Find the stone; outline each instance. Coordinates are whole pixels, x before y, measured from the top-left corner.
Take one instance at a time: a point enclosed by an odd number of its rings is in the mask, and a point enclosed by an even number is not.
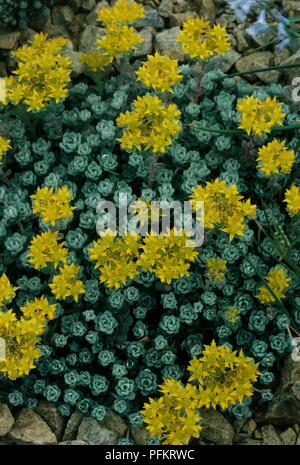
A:
[[[218,18],[216,22],[222,26],[224,26],[229,30],[233,29],[233,26],[236,20],[236,18],[234,14],[225,14],[227,13],[223,14]]]
[[[134,52],[134,56],[136,57],[145,56],[152,53],[153,45],[153,39],[154,29],[152,28],[146,28],[142,30],[141,29],[140,34],[144,40],[143,44],[140,45]]]
[[[268,403],[268,408],[266,412],[258,413],[256,420],[260,422],[273,424],[283,426],[291,426],[295,424],[300,424],[300,409],[299,390],[300,368],[300,363],[292,360],[291,356],[288,356],[285,362],[282,370],[281,381],[275,393],[275,395],[272,401]],[[286,88],[285,90],[285,96],[286,94]]]
[[[238,25],[234,30],[234,35],[236,39],[236,45],[238,52],[244,52],[249,46],[245,36],[244,27],[243,25]]]
[[[127,431],[128,427],[128,426],[121,417],[117,415],[114,411],[110,410],[109,410],[106,415],[103,421],[99,422],[98,423],[102,426],[114,432],[120,437],[126,436],[125,435]]]
[[[162,0],[158,8],[158,10],[161,16],[167,18],[170,16],[173,11],[173,1],[171,0]]]
[[[279,65],[283,63],[284,61],[288,59],[291,54],[289,49],[285,48],[281,50],[277,50],[275,54],[274,55],[274,65]]]
[[[95,419],[91,417],[84,417],[80,425],[78,430],[78,434],[76,439],[79,440],[84,441],[91,445],[115,445],[118,437],[117,433],[103,426]]]
[[[81,73],[82,75],[84,67],[80,61],[80,52],[74,51],[74,47],[72,41],[68,41],[68,42],[67,46],[63,49],[63,54],[70,58],[72,62],[71,66],[72,70],[72,76],[74,77],[78,77]]]
[[[209,20],[213,22],[215,20],[216,14],[216,7],[213,0],[195,0],[195,4],[200,15],[201,16],[205,18],[203,19]]]
[[[57,442],[55,435],[51,430],[46,422],[34,411],[27,408],[23,408],[16,419],[14,424],[11,430],[8,435],[8,437],[17,443],[22,444],[47,445],[56,444]]]
[[[81,412],[77,411],[75,411],[70,417],[66,426],[62,439],[64,441],[74,440],[75,439],[77,435],[78,429],[82,421],[84,416]]]
[[[14,419],[7,405],[3,404],[0,404],[0,437],[5,436],[11,429],[14,423]]]
[[[49,24],[44,30],[44,31],[48,36],[48,38],[52,38],[60,36],[64,37],[70,40],[70,35],[66,29],[61,25],[60,26],[51,24]]]
[[[98,13],[102,8],[106,8],[109,7],[109,3],[105,0],[101,0],[103,1],[98,2],[94,8],[92,10],[87,16],[85,22],[86,25],[94,25],[99,24],[98,19],[97,21]]]
[[[63,432],[64,426],[64,420],[62,416],[54,404],[50,402],[46,401],[42,401],[38,403],[37,412],[46,423],[47,423],[51,430],[55,435],[58,441],[61,437]]]
[[[87,11],[91,11],[95,6],[96,5],[96,1],[94,0],[81,0],[81,8]]]
[[[163,54],[169,55],[171,58],[181,60],[181,62],[184,58],[184,53],[180,44],[175,40],[180,32],[180,27],[174,27],[163,31],[159,33],[155,36],[155,50]]]
[[[170,25],[173,26],[180,26],[186,21],[190,18],[197,18],[198,16],[196,12],[191,11],[187,11],[183,13],[172,13],[170,16]]]
[[[283,9],[286,14],[288,17],[291,12],[293,16],[300,16],[300,7],[299,0],[283,0],[282,3]]]
[[[231,49],[222,56],[218,55],[215,56],[210,59],[207,65],[206,69],[209,70],[213,70],[217,69],[221,70],[225,72],[229,71],[235,63],[239,60],[241,56],[238,52],[233,49]]]
[[[256,439],[262,440],[263,437],[261,431],[258,429],[256,429],[253,436],[254,436],[255,440]]]
[[[88,445],[88,443],[84,441],[78,440],[71,440],[67,441],[63,441],[57,444],[62,446],[65,445]]]
[[[266,425],[261,427],[261,431],[263,439],[263,443],[266,445],[280,445],[282,444],[280,439],[273,425]]]
[[[283,69],[282,71],[287,83],[291,84],[293,79],[300,76],[300,48],[296,53],[292,54],[289,58],[282,62],[282,65],[299,64],[299,67]]]
[[[20,32],[17,31],[11,32],[6,31],[2,29],[0,31],[0,49],[7,50],[12,50],[16,47],[17,43],[20,38]]]
[[[144,9],[145,13],[144,18],[141,19],[135,22],[134,25],[136,28],[141,29],[147,27],[152,27],[156,29],[160,29],[164,28],[164,21],[162,17],[160,15],[158,10],[150,7],[146,5]]]
[[[61,5],[54,7],[52,11],[52,21],[54,25],[62,26],[68,28],[72,23],[74,19],[74,13],[72,9],[69,5]]]
[[[203,428],[201,432],[201,437],[204,441],[208,441],[219,445],[232,444],[235,432],[232,425],[229,422],[220,412],[210,409],[201,409],[201,413]]]
[[[264,68],[273,65],[273,53],[269,52],[256,52],[245,56],[236,61],[235,66],[238,72],[242,72],[250,70],[256,68]],[[280,74],[278,71],[273,70],[260,73],[247,75],[246,78],[250,81],[256,80],[255,78],[259,77],[259,79],[266,83],[275,83],[278,81]]]
[[[82,33],[80,38],[79,45],[79,51],[83,52],[87,52],[93,50],[97,50],[97,46],[96,41],[101,38],[104,34],[105,33],[103,28],[92,26],[87,26]]]
[[[130,432],[133,439],[137,445],[146,445],[147,441],[148,434],[145,428],[143,427],[137,427],[131,426]]]
[[[243,427],[242,430],[244,432],[250,436],[252,436],[254,432],[255,431],[257,426],[255,421],[252,418],[248,420]]]
[[[249,438],[247,439],[246,439],[239,443],[236,444],[238,445],[262,445],[262,442],[259,440],[257,440]]]
[[[280,435],[279,433],[279,437],[284,445],[293,445],[295,444],[297,439],[297,435],[295,431],[291,428],[289,428],[283,432]]]

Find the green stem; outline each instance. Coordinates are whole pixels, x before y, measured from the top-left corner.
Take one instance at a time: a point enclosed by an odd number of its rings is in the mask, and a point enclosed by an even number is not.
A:
[[[250,74],[254,74],[267,71],[276,70],[287,69],[296,68],[300,67],[300,63],[296,64],[278,65],[276,65],[262,68],[258,68],[251,70],[240,72],[234,73],[227,75],[221,77],[220,79],[223,79],[236,77]]]
[[[237,247],[245,259],[253,269],[262,282],[266,287],[275,300],[277,304],[280,308],[286,315],[289,319],[293,326],[297,327],[297,326],[294,320],[291,316],[288,311],[285,307],[280,299],[279,299],[260,272],[253,261],[247,256],[239,246],[237,243]]]

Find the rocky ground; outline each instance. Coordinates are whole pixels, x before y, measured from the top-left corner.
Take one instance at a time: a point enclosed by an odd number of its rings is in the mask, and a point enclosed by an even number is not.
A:
[[[104,421],[100,422],[91,417],[86,417],[77,411],[67,420],[61,416],[54,405],[45,401],[41,401],[36,411],[25,408],[12,413],[6,405],[0,405],[0,445],[13,444],[92,445],[115,445],[119,438],[129,437],[134,440],[136,444],[146,444],[146,435],[145,429],[128,426],[123,419],[113,412],[109,411]],[[300,362],[294,362],[289,356],[282,371],[282,377],[273,400],[268,404],[265,411],[260,410],[254,417],[246,421],[236,421],[232,423],[221,412],[205,409],[201,412],[203,427],[200,444],[205,445],[211,444],[224,445],[238,444],[243,445],[300,445]]]
[[[137,60],[156,50],[183,61],[183,55],[175,40],[182,22],[191,16],[201,16],[227,26],[232,38],[233,49],[215,63],[225,71],[244,71],[256,67],[263,67],[275,64],[300,63],[300,42],[294,41],[291,52],[286,50],[275,54],[271,51],[262,50],[249,54],[248,52],[270,41],[269,37],[259,38],[254,42],[245,31],[247,25],[237,23],[232,11],[227,7],[221,6],[219,0],[145,0],[146,17],[136,24],[144,39],[144,43],[136,52]],[[105,420],[100,422],[76,412],[67,420],[60,415],[54,405],[42,400],[35,412],[27,408],[13,412],[5,405],[0,405],[0,444],[75,444],[115,444],[120,437],[129,437],[139,444],[144,444],[146,440],[146,432],[140,428],[129,427],[122,419],[111,410]],[[203,411],[203,430],[200,443],[207,444],[300,445],[300,363],[294,362],[289,357],[286,361],[275,397],[267,406],[265,411],[260,410],[252,419],[231,424],[227,417],[217,411]],[[97,10],[109,5],[106,0],[69,0],[54,8],[50,19],[44,20],[36,18],[26,32],[0,29],[0,76],[6,76],[14,66],[14,60],[10,56],[10,52],[14,50],[36,32],[42,30],[52,37],[59,35],[66,37],[69,41],[68,53],[73,60],[73,73],[76,78],[83,71],[79,59],[79,54],[96,48],[96,40],[104,32],[97,21]],[[296,69],[281,72],[269,71],[248,78],[259,83],[285,82],[286,96],[290,99],[292,78],[300,72]],[[283,0],[283,6],[286,13],[291,11],[300,16],[300,1]]]

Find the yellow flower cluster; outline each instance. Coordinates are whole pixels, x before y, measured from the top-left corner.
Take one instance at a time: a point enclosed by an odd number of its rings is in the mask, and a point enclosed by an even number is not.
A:
[[[206,276],[210,279],[216,281],[221,282],[224,280],[226,269],[227,271],[227,262],[225,259],[217,258],[207,258],[206,261],[207,268],[206,272]]]
[[[5,304],[10,302],[13,298],[15,295],[15,291],[19,288],[12,286],[12,285],[9,280],[9,279],[5,273],[1,275],[0,280],[0,307],[1,307]]]
[[[140,265],[143,270],[152,272],[159,278],[161,282],[170,284],[173,279],[177,279],[183,277],[188,273],[191,263],[194,262],[198,254],[193,246],[193,244],[182,230],[171,229],[167,235],[162,233],[158,235],[153,234],[149,234],[144,238],[142,247],[143,251],[140,257]],[[187,245],[188,242],[190,246]]]
[[[240,311],[237,307],[233,306],[229,306],[224,312],[224,317],[225,321],[232,325],[236,325],[240,320]]]
[[[100,270],[100,282],[106,283],[108,287],[118,288],[129,279],[134,279],[138,274],[138,260],[140,252],[140,235],[133,233],[129,233],[122,237],[116,238],[117,232],[107,231],[101,238],[93,242],[93,246],[89,250],[90,259],[96,262],[95,268]]]
[[[116,58],[118,58],[136,48],[144,42],[144,40],[141,35],[137,33],[135,29],[130,24],[144,17],[144,8],[137,3],[126,0],[117,0],[113,6],[100,9],[97,18],[105,24],[104,34],[101,38],[97,40],[97,44],[102,53],[111,62]],[[93,57],[94,65],[95,67],[95,57]]]
[[[288,288],[291,280],[284,269],[280,267],[275,267],[270,270],[268,274],[265,278],[269,286],[278,299],[285,299],[285,292]],[[258,289],[257,299],[262,303],[266,304],[275,302],[275,298],[265,284]]]
[[[73,211],[76,207],[70,206],[70,202],[72,198],[72,194],[66,186],[63,186],[55,191],[51,188],[46,187],[38,188],[35,194],[30,197],[33,199],[33,213],[39,215],[42,220],[47,224],[49,224],[54,227],[57,221],[62,220],[71,219],[73,215]]]
[[[33,265],[34,268],[38,270],[47,266],[52,263],[56,269],[60,263],[66,263],[66,259],[68,254],[68,250],[64,247],[64,243],[59,243],[59,235],[58,231],[52,231],[48,230],[38,235],[33,238],[29,247],[29,263]]]
[[[15,76],[11,76],[6,79],[6,103],[11,102],[17,105],[23,102],[27,107],[27,111],[40,110],[53,100],[57,103],[66,97],[68,92],[67,85],[70,80],[71,68],[71,60],[61,54],[63,47],[67,45],[67,40],[63,38],[59,38],[47,39],[47,35],[41,33],[35,35],[31,40],[29,46],[23,46],[13,53],[14,58],[18,61],[18,67],[14,72]]]
[[[211,26],[210,22],[202,18],[190,18],[185,22],[183,24],[183,29],[177,37],[177,41],[181,43],[184,51],[187,54],[192,58],[198,58],[202,60],[206,60],[212,57],[213,55],[218,54],[224,55],[230,48],[230,42],[228,34],[225,27],[218,25]]]
[[[254,134],[260,136],[265,133],[269,133],[274,126],[277,125],[281,126],[286,115],[282,110],[282,104],[277,101],[276,97],[272,98],[268,96],[264,101],[251,96],[238,100],[237,109],[241,114],[241,120],[239,128],[245,130],[249,134],[253,133]]]
[[[22,316],[18,319],[12,310],[5,312],[0,312],[0,336],[5,342],[5,356],[0,361],[0,373],[12,380],[27,374],[35,367],[35,363],[41,354],[39,347],[38,349],[39,338],[43,332],[46,322],[54,318],[55,310],[55,305],[49,303],[45,297],[40,297],[28,302],[20,308]]]
[[[179,381],[172,379],[166,381],[158,387],[162,395],[159,399],[150,399],[148,403],[144,404],[144,410],[142,410],[144,421],[147,425],[146,427],[150,435],[155,437],[162,438],[164,445],[184,445],[188,444],[191,438],[199,438],[202,427],[200,424],[201,418],[198,411],[199,405],[198,393],[196,388],[190,384],[184,385]]]
[[[197,202],[204,202],[205,216],[205,227],[209,229],[216,227],[229,234],[230,240],[237,236],[243,235],[245,228],[245,218],[255,216],[256,206],[251,204],[249,199],[243,202],[243,197],[239,193],[236,184],[227,185],[225,181],[217,178],[213,181],[207,183],[205,187],[200,185],[194,188],[190,198],[195,212],[198,209]]]
[[[289,212],[292,216],[296,215],[300,213],[300,189],[296,185],[292,185],[285,193],[285,198],[284,202],[287,203],[287,208]]]
[[[123,128],[123,134],[119,140],[123,149],[129,151],[134,149],[141,150],[146,150],[150,149],[155,153],[164,153],[167,146],[172,145],[172,137],[175,137],[181,130],[179,119],[181,113],[175,104],[165,105],[157,96],[147,95],[137,98],[133,103],[133,110],[120,114],[117,120],[117,125]]]
[[[274,140],[260,148],[258,153],[259,153],[257,160],[259,165],[259,169],[267,176],[278,173],[288,174],[293,166],[295,159],[295,152],[287,148],[284,141],[279,141],[278,139],[274,139]]]
[[[65,265],[59,269],[59,273],[53,277],[52,282],[50,285],[51,290],[55,297],[60,300],[65,299],[68,297],[73,297],[76,302],[78,301],[80,295],[85,293],[85,289],[82,281],[76,278],[80,270],[80,267],[74,264],[69,265]]]
[[[10,139],[8,139],[2,136],[0,136],[0,164],[2,163],[3,157],[11,147],[11,143]]]
[[[189,381],[196,382],[199,390],[199,402],[200,406],[211,407],[215,408],[219,405],[223,410],[238,402],[243,402],[244,397],[253,395],[253,384],[259,375],[258,364],[255,364],[252,358],[244,356],[242,350],[238,355],[236,351],[231,351],[227,346],[217,346],[214,340],[210,345],[206,345],[201,359],[193,358],[188,366],[188,370],[191,374]]]
[[[178,61],[167,56],[161,55],[157,52],[153,55],[148,55],[148,60],[140,66],[136,72],[138,80],[143,82],[147,87],[151,87],[155,89],[167,92],[171,92],[173,91],[172,87],[178,82],[182,80],[183,77],[178,67]]]
[[[97,51],[88,51],[90,52],[83,53],[79,55],[79,59],[81,63],[89,68],[94,72],[96,72],[102,70],[112,63],[112,59],[109,57]]]

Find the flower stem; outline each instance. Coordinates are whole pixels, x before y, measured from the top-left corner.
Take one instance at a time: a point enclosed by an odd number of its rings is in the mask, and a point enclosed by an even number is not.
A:
[[[240,72],[234,73],[222,76],[220,79],[223,79],[236,77],[250,74],[254,74],[267,71],[275,70],[288,69],[300,67],[300,63],[294,64],[280,65],[276,65],[267,67],[259,68],[254,68],[256,69]]]

